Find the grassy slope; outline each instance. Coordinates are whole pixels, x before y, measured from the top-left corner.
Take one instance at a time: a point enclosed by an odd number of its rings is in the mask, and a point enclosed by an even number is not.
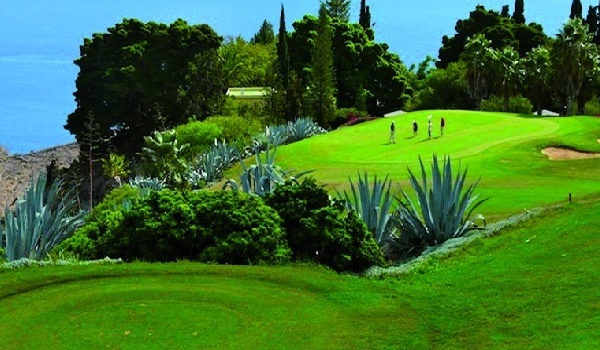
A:
[[[382,175],[389,174],[391,178],[406,187],[407,166],[417,172],[419,154],[426,163],[431,161],[431,154],[448,155],[469,167],[469,179],[475,180],[481,176],[480,191],[484,197],[491,197],[481,210],[488,217],[499,217],[518,212],[524,209],[564,201],[570,191],[576,198],[600,191],[597,180],[600,176],[600,159],[561,161],[551,161],[541,154],[541,149],[550,145],[565,145],[582,150],[600,152],[600,119],[592,117],[550,118],[521,117],[513,114],[464,111],[419,111],[396,117],[360,124],[279,148],[276,161],[284,168],[300,170],[315,169],[314,176],[321,182],[328,184],[328,189],[341,189],[348,185],[348,175],[356,180],[357,172],[365,170]],[[388,146],[389,124],[392,119],[397,123],[397,144]],[[427,139],[426,118],[429,113],[434,115],[434,137],[431,141]],[[443,115],[447,122],[445,136],[439,137],[438,118]],[[419,135],[414,139],[411,128],[412,120],[417,120],[420,124]]]
[[[203,348],[228,349],[441,349],[592,349],[600,347],[600,288],[600,263],[598,227],[600,223],[600,201],[592,203],[575,203],[495,237],[479,240],[444,261],[432,261],[428,267],[413,275],[381,281],[338,275],[320,268],[216,266],[189,264],[134,264],[115,266],[55,267],[0,272],[0,322],[3,326],[0,339],[3,349],[35,349],[44,348],[175,349]]]

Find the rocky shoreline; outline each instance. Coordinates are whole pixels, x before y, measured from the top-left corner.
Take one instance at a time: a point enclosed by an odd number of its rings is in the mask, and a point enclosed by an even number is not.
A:
[[[10,155],[4,148],[0,147],[0,217],[4,217],[4,208],[14,202],[16,198],[21,197],[33,178],[45,170],[53,159],[59,168],[66,168],[79,156],[79,146],[75,143],[71,143],[24,154],[18,154]]]

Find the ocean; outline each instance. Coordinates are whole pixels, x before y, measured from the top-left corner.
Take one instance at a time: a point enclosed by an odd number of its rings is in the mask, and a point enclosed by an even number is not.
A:
[[[94,33],[101,32],[126,18],[137,18],[141,20],[170,23],[180,17],[192,24],[207,23],[220,35],[227,37],[241,36],[248,40],[255,34],[265,19],[272,23],[277,33],[281,3],[285,7],[287,31],[293,31],[292,23],[306,14],[317,14],[319,5],[318,0],[222,0],[218,1],[200,0],[98,0],[94,1],[72,0],[5,0],[0,11],[0,144],[11,153],[26,153],[75,141],[73,137],[63,128],[67,115],[76,108],[73,96],[78,69],[72,62],[79,56],[79,45]],[[467,18],[479,3],[490,9],[500,11],[503,5],[508,4],[512,13],[515,1],[489,0],[432,0],[424,2],[417,0],[366,0],[370,8],[377,41],[388,43],[391,51],[397,53],[407,66],[423,61],[428,54],[436,58],[443,34],[453,36],[456,20]],[[571,0],[525,0],[525,15],[527,22],[540,22],[548,35],[554,36],[568,18]],[[351,20],[357,22],[360,0],[352,0]],[[589,5],[598,5],[597,1],[584,1],[584,17]]]

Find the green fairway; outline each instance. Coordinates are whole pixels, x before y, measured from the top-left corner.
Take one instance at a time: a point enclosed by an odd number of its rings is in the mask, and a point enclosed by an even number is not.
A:
[[[419,111],[395,117],[382,119],[345,128],[278,148],[276,161],[285,169],[305,170],[314,169],[313,175],[330,189],[343,189],[349,185],[348,177],[357,178],[357,173],[364,170],[384,176],[388,173],[393,180],[407,190],[407,167],[419,172],[418,157],[422,157],[425,163],[430,163],[432,154],[449,155],[464,167],[468,165],[471,182],[481,177],[479,188],[482,196],[491,198],[480,209],[488,218],[499,218],[531,208],[566,201],[570,192],[576,198],[600,192],[600,159],[552,161],[540,152],[546,146],[566,146],[588,152],[600,152],[600,119],[595,117],[571,117],[567,118],[522,116],[513,114],[464,111]],[[396,144],[388,145],[389,125],[393,119],[396,125]],[[427,117],[431,113],[434,124],[432,140],[427,138]],[[439,137],[439,120],[442,115],[446,120],[445,136]],[[418,137],[413,137],[411,126],[414,119],[420,124]]]
[[[600,201],[590,203],[574,203],[491,238],[477,240],[465,249],[442,261],[436,260],[411,275],[383,280],[375,280],[336,274],[319,267],[299,266],[275,267],[198,265],[189,263],[165,264],[135,264],[104,266],[70,266],[22,269],[0,272],[0,316],[2,349],[280,349],[594,349],[600,347],[600,288],[600,263],[598,227],[600,223]]]

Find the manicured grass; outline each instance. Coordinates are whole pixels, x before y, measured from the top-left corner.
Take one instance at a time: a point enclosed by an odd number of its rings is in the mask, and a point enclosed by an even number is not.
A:
[[[569,146],[583,151],[600,152],[600,119],[595,117],[543,118],[503,113],[491,113],[467,111],[419,111],[391,118],[382,119],[344,128],[322,135],[281,147],[277,150],[277,163],[285,169],[307,170],[314,169],[313,176],[320,182],[327,184],[329,189],[342,189],[349,186],[348,176],[357,179],[357,173],[364,170],[381,175],[389,174],[392,179],[407,190],[407,167],[419,172],[418,157],[421,156],[426,164],[431,162],[432,154],[449,155],[464,167],[468,166],[471,182],[481,177],[479,188],[482,195],[491,199],[479,210],[489,218],[501,218],[528,208],[564,202],[570,192],[575,198],[599,192],[600,159],[560,161],[550,161],[540,152],[545,146],[558,145]],[[397,144],[388,145],[389,125],[393,119],[396,123]],[[434,138],[429,140],[427,136],[427,117],[430,113],[434,118]],[[439,137],[439,119],[442,115],[446,120],[446,128],[444,137]],[[417,120],[420,125],[419,135],[413,138],[411,126],[413,120]]]
[[[600,238],[597,233],[600,222],[600,200],[590,203],[574,203],[491,238],[481,239],[444,260],[435,260],[412,275],[376,280],[336,274],[318,267],[302,266],[273,267],[200,265],[188,263],[166,264],[133,264],[110,266],[73,266],[34,268],[0,272],[0,343],[3,349],[188,349],[192,348],[221,349],[594,349],[600,347],[600,269]]]

